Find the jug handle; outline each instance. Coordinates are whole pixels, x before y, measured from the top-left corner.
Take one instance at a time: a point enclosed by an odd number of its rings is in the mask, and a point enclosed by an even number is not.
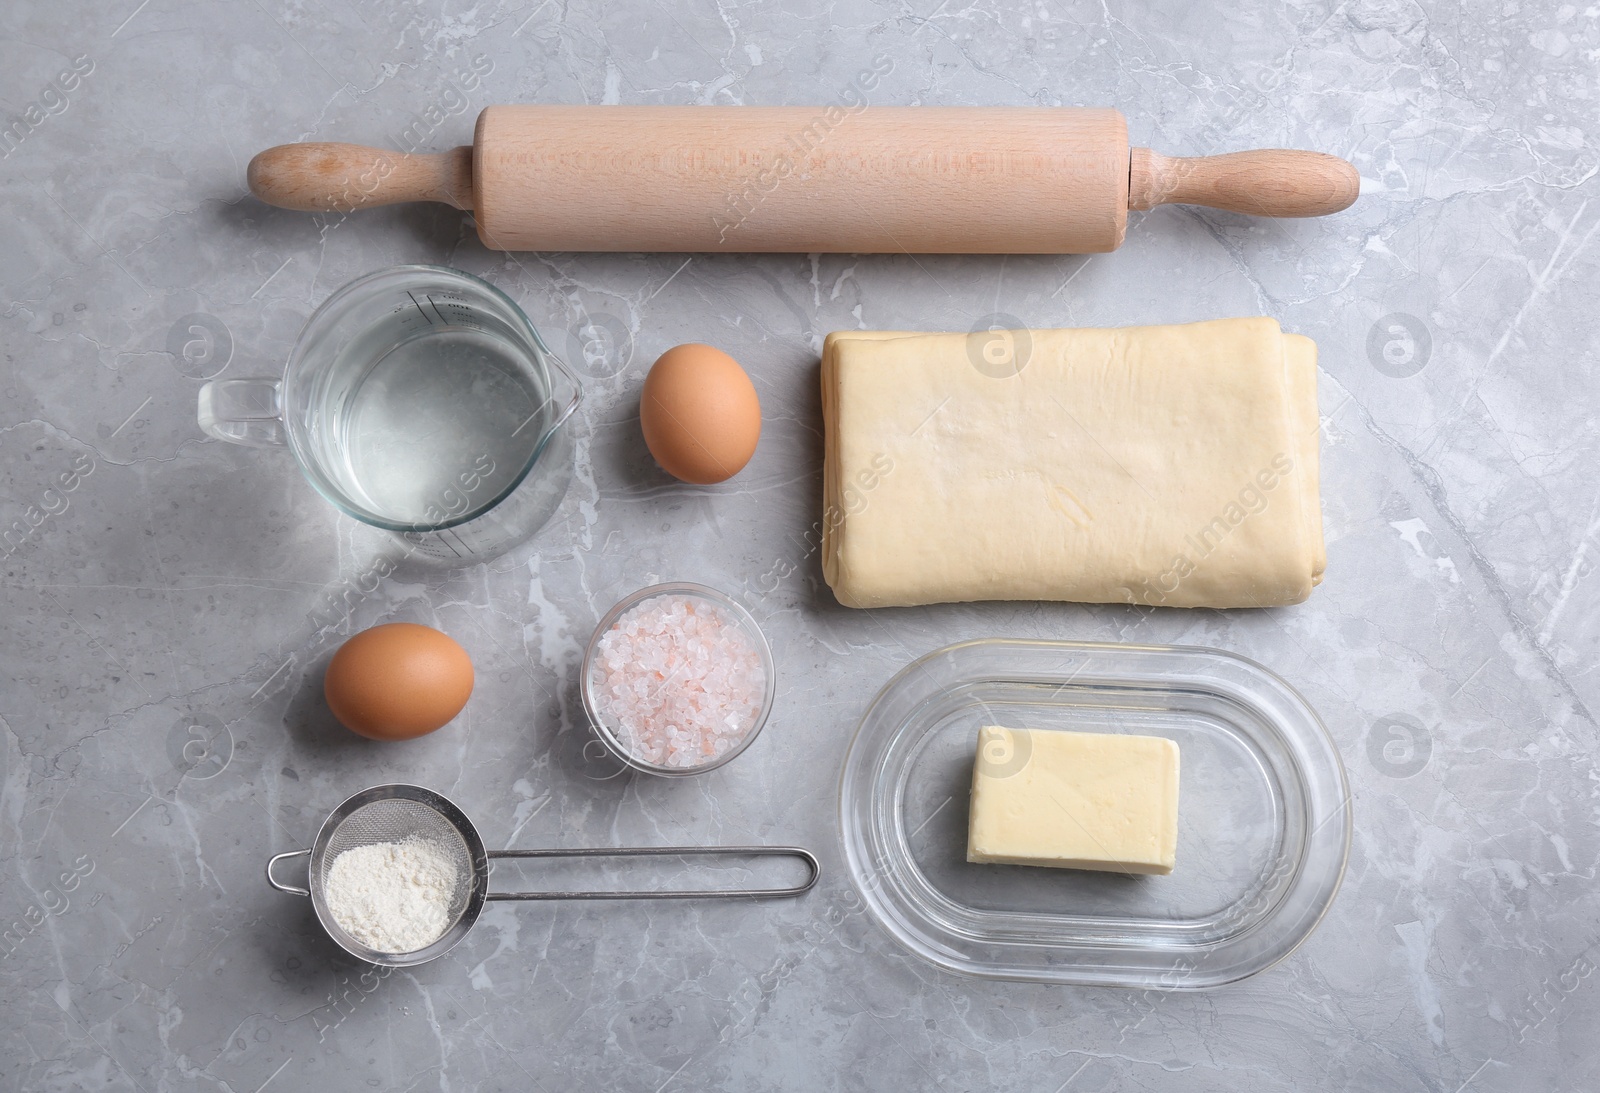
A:
[[[246,378],[207,382],[199,391],[198,422],[204,432],[214,438],[250,447],[282,447],[288,443],[281,412],[281,380],[265,378]]]

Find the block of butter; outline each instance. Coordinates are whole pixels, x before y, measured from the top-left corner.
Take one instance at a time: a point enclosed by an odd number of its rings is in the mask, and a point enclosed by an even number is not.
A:
[[[979,731],[970,805],[968,861],[1163,875],[1170,874],[1175,865],[1180,749],[1168,738],[1116,734],[1031,730],[988,725]]]

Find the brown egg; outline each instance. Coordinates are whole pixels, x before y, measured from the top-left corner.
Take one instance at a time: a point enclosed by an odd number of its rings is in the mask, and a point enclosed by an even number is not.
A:
[[[640,405],[640,421],[647,447],[664,470],[683,481],[701,484],[719,483],[738,473],[753,455],[760,435],[761,422],[759,398],[747,374],[731,356],[709,345],[690,343],[671,348],[655,362],[645,380]]]
[[[339,648],[327,667],[324,690],[329,707],[340,722],[356,733],[376,740],[405,740],[427,734],[445,725],[462,710],[474,686],[474,671],[468,654],[458,643],[438,630],[412,623],[392,623],[372,627],[351,637]]]

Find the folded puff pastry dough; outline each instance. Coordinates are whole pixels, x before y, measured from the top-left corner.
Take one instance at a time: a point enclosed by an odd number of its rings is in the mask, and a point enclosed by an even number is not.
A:
[[[1152,327],[1016,331],[1011,334],[1020,369],[988,366],[982,340],[994,335],[840,332],[827,336],[821,360],[825,447],[822,557],[825,577],[842,605],[867,607],[999,599],[1062,600],[1195,607],[1273,606],[1303,602],[1326,566],[1319,499],[1316,344],[1260,317]]]

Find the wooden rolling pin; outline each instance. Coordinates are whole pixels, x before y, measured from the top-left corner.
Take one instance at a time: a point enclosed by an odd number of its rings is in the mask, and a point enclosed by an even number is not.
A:
[[[1355,201],[1360,183],[1354,167],[1338,157],[1309,151],[1262,150],[1199,158],[1171,158],[1129,145],[1124,117],[1115,109],[975,107],[728,107],[490,106],[478,116],[474,144],[440,154],[405,154],[333,142],[281,145],[256,155],[248,167],[249,189],[266,203],[299,210],[335,212],[405,201],[440,201],[474,213],[481,240],[495,250],[996,253],[1088,253],[1114,250],[1123,240],[1128,212],[1167,203],[1197,204],[1253,215],[1297,218],[1338,212]]]

